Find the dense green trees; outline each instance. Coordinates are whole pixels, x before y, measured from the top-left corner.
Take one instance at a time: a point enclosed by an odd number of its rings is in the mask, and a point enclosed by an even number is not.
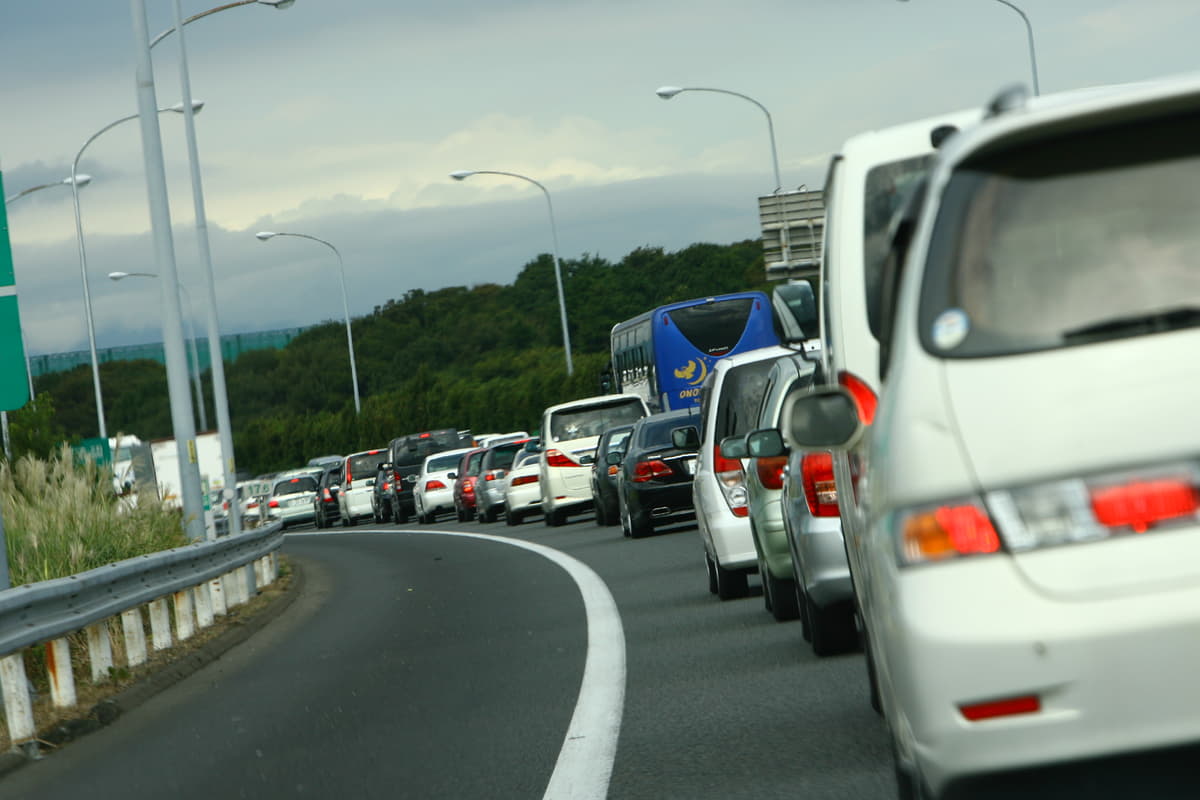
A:
[[[362,413],[354,416],[344,324],[331,322],[305,331],[284,349],[251,351],[225,367],[239,468],[252,473],[293,467],[314,456],[382,446],[392,438],[413,431],[443,427],[489,431],[538,428],[540,411],[550,404],[600,392],[599,375],[607,362],[608,334],[613,324],[666,302],[763,286],[762,245],[753,239],[729,245],[696,244],[675,253],[643,246],[615,264],[591,255],[563,262],[563,278],[576,374],[566,377],[552,258],[545,254],[527,264],[511,285],[484,284],[431,291],[411,290],[399,299],[384,299],[371,314],[353,321]],[[153,361],[103,363],[101,372],[109,430],[134,433],[146,439],[172,436],[164,368]],[[52,397],[53,417],[36,423],[78,438],[96,435],[96,419],[88,366],[39,378],[39,389]]]

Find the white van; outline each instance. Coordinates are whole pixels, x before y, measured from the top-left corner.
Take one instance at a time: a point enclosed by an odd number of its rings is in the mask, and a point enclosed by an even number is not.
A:
[[[346,455],[342,470],[342,479],[338,500],[342,526],[354,526],[359,519],[374,516],[375,512],[372,500],[377,473],[380,465],[388,462],[388,451],[385,447]]]
[[[968,795],[980,784],[1004,796],[1023,796],[1012,781],[1023,775],[1042,796],[1072,796],[1078,788],[1067,766],[1111,788],[1105,768],[1119,761],[1134,774],[1141,762],[1156,779],[1177,775],[1190,783],[1131,787],[1124,795],[1189,796],[1195,792],[1191,758],[1200,739],[1200,710],[1193,701],[1200,644],[1200,431],[1192,422],[1198,385],[1194,357],[1200,346],[1200,271],[1194,261],[1200,234],[1200,77],[1077,97],[1005,98],[983,122],[947,142],[919,200],[893,222],[893,244],[874,311],[880,322],[882,392],[871,433],[866,438],[856,399],[842,388],[812,394],[786,409],[793,437],[809,446],[850,446],[863,465],[855,579],[882,705],[892,735],[902,796]]]
[[[610,394],[581,399],[549,407],[543,413],[541,431],[540,479],[543,497],[542,508],[546,525],[553,527],[562,525],[569,515],[592,509],[591,475],[594,453],[600,434],[609,427],[631,424],[650,413],[647,404],[641,397],[631,394]]]

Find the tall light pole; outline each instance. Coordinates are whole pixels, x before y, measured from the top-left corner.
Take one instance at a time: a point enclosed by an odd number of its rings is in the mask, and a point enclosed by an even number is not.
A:
[[[496,175],[509,177],[525,181],[534,185],[542,191],[546,199],[552,236],[553,254],[558,302],[559,306],[567,376],[573,375],[573,365],[562,277],[561,263],[559,256],[557,231],[552,202],[550,193],[543,184],[525,175],[510,172],[493,170],[460,170],[450,173],[450,178],[460,181],[475,175]]]
[[[265,241],[278,236],[286,236],[306,239],[317,242],[331,249],[337,258],[342,297],[353,389],[353,393],[356,415],[361,412],[361,407],[351,325],[351,320],[349,312],[343,259],[337,248],[329,242],[306,234],[281,232],[271,232],[263,231],[256,234],[257,239]]]
[[[86,140],[74,158],[69,180],[72,192],[78,252],[80,265],[89,348],[93,377],[93,382],[98,421],[98,436],[103,439],[107,439],[107,433],[100,381],[98,357],[96,347],[94,323],[87,272],[87,263],[83,235],[79,197],[80,181],[78,171],[79,161],[89,145],[106,132],[121,124],[138,118],[137,113],[118,119],[103,127]],[[173,106],[157,109],[157,114],[168,111],[183,113],[185,106],[181,103]],[[203,107],[203,101],[195,101],[188,106],[190,110],[195,111]]]
[[[768,131],[775,186],[773,193],[776,199],[776,209],[779,219],[779,225],[781,257],[784,263],[790,265],[791,259],[788,221],[786,217],[784,200],[781,195],[782,183],[772,116],[763,104],[750,96],[734,91],[716,88],[662,86],[655,91],[662,100],[669,100],[681,93],[690,91],[709,92],[733,96],[753,104],[762,111],[766,119]]]
[[[91,176],[80,174],[72,178],[68,177],[58,181],[42,184],[27,188],[5,198],[6,206],[18,199],[38,191],[62,185],[77,185],[81,187],[91,182]],[[6,459],[11,462],[12,456],[8,416],[7,411],[0,410],[0,430],[3,440],[3,447]],[[29,396],[30,402],[35,398],[29,355],[22,340],[22,349],[25,353],[25,361]]]
[[[237,506],[236,487],[236,467],[222,350],[213,269],[193,116],[185,113],[185,128],[193,198],[194,216],[204,282],[206,327],[218,434],[223,456],[224,478],[224,497],[232,509]],[[174,1],[175,26],[162,32],[151,41],[148,47],[152,48],[173,32],[177,33],[179,41],[179,68],[182,99],[185,104],[190,103],[191,89],[183,27],[194,21],[228,9],[249,5],[261,5],[284,9],[292,5],[295,0],[238,0],[218,6],[183,19],[179,0]],[[229,534],[236,536],[241,532],[240,514],[229,514]]]
[[[656,94],[664,100],[669,100],[681,93],[693,91],[718,93],[738,97],[757,106],[764,113],[767,123],[774,176],[776,186],[774,192],[779,193],[782,189],[782,185],[772,116],[764,105],[750,96],[734,91],[716,88],[663,86],[656,90]]]
[[[185,285],[181,282],[179,286],[188,308],[188,326],[189,346],[192,362],[192,376],[198,409],[200,430],[207,430],[207,421],[204,406],[200,368],[200,364],[194,328],[194,308]],[[108,278],[115,282],[131,277],[159,278],[158,273],[113,271],[108,274]]]
[[[1016,12],[1021,18],[1026,28],[1032,78],[1033,95],[1037,97],[1040,93],[1033,28],[1029,19],[1023,10],[1008,0],[995,0]],[[908,0],[899,0],[899,2],[908,2]]]

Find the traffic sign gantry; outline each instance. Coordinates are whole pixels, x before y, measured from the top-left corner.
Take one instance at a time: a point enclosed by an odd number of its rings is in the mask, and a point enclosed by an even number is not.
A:
[[[11,411],[22,407],[29,399],[23,342],[18,307],[18,302],[9,235],[6,210],[0,205],[0,410]],[[0,172],[0,196],[3,196],[3,178]]]

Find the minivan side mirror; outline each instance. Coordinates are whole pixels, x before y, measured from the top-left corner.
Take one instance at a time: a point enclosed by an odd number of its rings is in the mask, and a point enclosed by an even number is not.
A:
[[[794,393],[785,400],[781,415],[781,428],[788,445],[804,449],[847,449],[853,446],[861,437],[865,427],[860,420],[856,403],[847,390],[839,386],[818,388],[806,393]]]
[[[746,445],[750,457],[759,458],[777,457],[787,454],[788,450],[781,433],[778,429],[770,428],[753,431],[746,436]]]
[[[810,280],[804,279],[775,286],[772,298],[772,305],[783,327],[783,339],[787,342],[795,343],[819,337],[819,315],[814,291]]]
[[[700,438],[698,429],[694,426],[688,426],[674,429],[673,428],[671,435],[673,445],[678,449],[695,451],[699,449],[700,445]]]
[[[721,442],[719,448],[720,455],[724,458],[729,459],[741,459],[749,457],[746,445],[746,440],[744,436],[732,436],[724,438]]]
[[[448,473],[447,478],[451,480],[455,480],[459,477],[458,476],[457,472],[452,472]]]

